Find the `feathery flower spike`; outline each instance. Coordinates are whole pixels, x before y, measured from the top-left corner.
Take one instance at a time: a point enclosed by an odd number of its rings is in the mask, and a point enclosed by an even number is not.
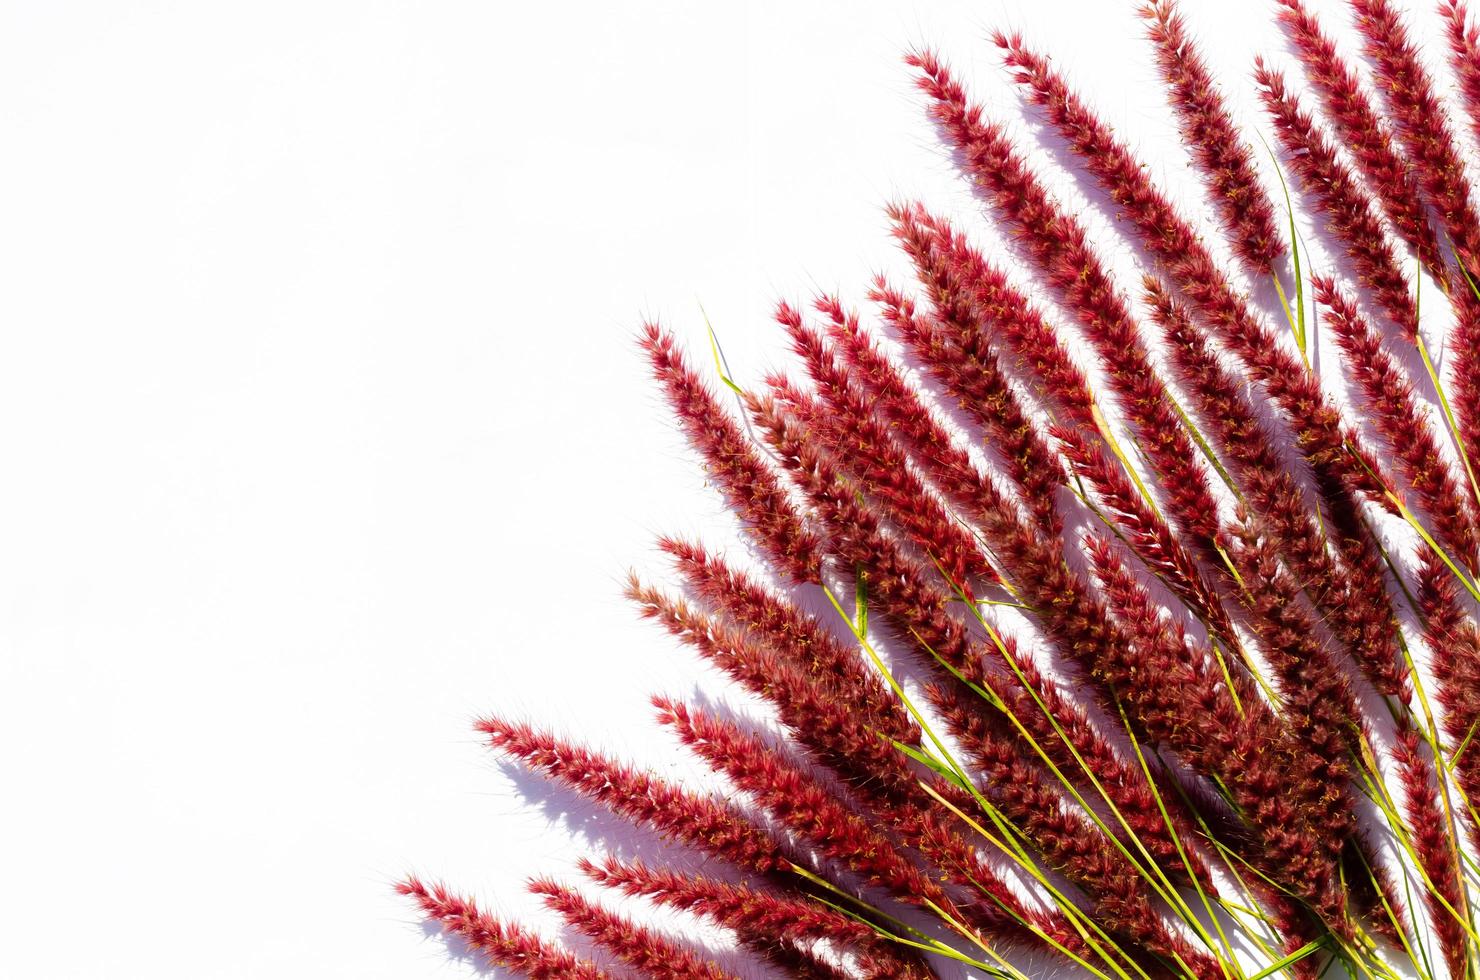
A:
[[[491,966],[511,968],[534,980],[611,980],[610,976],[593,964],[579,959],[524,930],[504,923],[480,911],[472,900],[458,896],[441,884],[427,885],[415,877],[409,877],[396,885],[398,892],[414,899],[427,917],[441,925],[445,932],[457,936],[484,957]]]
[[[1250,271],[1261,276],[1273,275],[1275,263],[1286,256],[1286,247],[1276,223],[1274,205],[1260,183],[1253,162],[1253,152],[1239,132],[1214,79],[1188,32],[1184,21],[1173,0],[1151,0],[1140,9],[1173,107],[1176,112],[1182,135],[1187,140],[1234,251]]]
[[[542,877],[530,883],[530,891],[544,899],[546,905],[561,915],[569,925],[625,963],[654,980],[737,980],[733,975],[701,959],[693,952],[651,930],[634,924],[625,918],[600,907],[573,889]]]

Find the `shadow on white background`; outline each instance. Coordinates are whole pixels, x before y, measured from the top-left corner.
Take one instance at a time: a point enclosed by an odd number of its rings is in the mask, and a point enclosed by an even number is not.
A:
[[[1197,200],[1130,5],[1079,1],[642,3],[13,3],[0,12],[0,104],[10,149],[0,156],[0,459],[0,746],[6,790],[3,975],[17,977],[460,977],[471,968],[423,933],[392,881],[411,870],[477,895],[491,910],[550,925],[520,884],[535,873],[569,874],[594,837],[636,854],[653,842],[490,760],[470,730],[479,713],[521,716],[681,779],[699,772],[652,722],[647,695],[721,686],[620,599],[628,565],[665,580],[651,539],[668,531],[738,548],[736,531],[650,389],[632,341],[642,317],[661,317],[703,358],[702,301],[737,376],[752,381],[786,360],[771,304],[834,288],[856,305],[875,270],[909,281],[888,240],[882,204],[905,196],[962,219],[989,244],[994,234],[935,143],[899,54],[912,42],[938,45],[995,114],[1024,118],[985,38],[991,26],[1020,27],[1063,65],[1183,199]],[[1263,8],[1188,1],[1189,17],[1247,120],[1256,119],[1247,72],[1254,54],[1284,52]],[[1117,269],[1130,270],[1134,254],[1095,211],[1085,214]]]

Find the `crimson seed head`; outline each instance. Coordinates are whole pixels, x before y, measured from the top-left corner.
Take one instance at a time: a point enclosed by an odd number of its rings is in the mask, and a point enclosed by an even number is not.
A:
[[[649,866],[640,860],[622,861],[610,855],[598,864],[582,858],[581,869],[592,881],[634,897],[641,896],[666,906],[690,912],[731,930],[747,945],[783,942],[799,948],[823,940],[849,947],[860,957],[860,967],[869,980],[892,977],[911,978],[927,976],[917,965],[904,961],[884,943],[870,926],[820,904],[697,875],[686,875]]]
[[[489,965],[513,969],[535,980],[608,980],[609,975],[595,966],[549,944],[523,929],[503,923],[480,911],[472,900],[458,896],[441,884],[427,885],[414,876],[397,883],[397,891],[415,900],[427,917],[441,925],[444,931],[457,936],[485,958]]]
[[[558,913],[574,928],[617,958],[656,980],[735,980],[732,975],[675,942],[606,910],[584,898],[575,890],[542,877],[530,883],[530,891],[543,897],[546,905]]]
[[[1418,324],[1413,292],[1400,267],[1396,252],[1381,221],[1380,207],[1355,173],[1340,158],[1336,148],[1319,129],[1313,116],[1302,109],[1296,95],[1287,88],[1283,75],[1266,67],[1261,60],[1256,63],[1255,77],[1260,87],[1262,99],[1288,161],[1304,188],[1319,204],[1346,251],[1366,281],[1374,296],[1411,344],[1416,341]]]
[[[1475,206],[1465,164],[1433,82],[1397,10],[1386,0],[1351,0],[1350,4],[1366,42],[1366,51],[1372,60],[1388,106],[1409,159],[1413,162],[1427,201],[1438,214],[1461,272],[1449,278],[1460,308],[1453,344],[1455,397],[1461,438],[1470,445],[1480,444],[1480,313],[1474,309],[1478,301],[1470,286],[1480,265],[1480,210]],[[1462,79],[1476,68],[1461,58],[1459,70]]]
[[[1471,21],[1466,5],[1460,0],[1441,0],[1439,10],[1445,21],[1446,35],[1451,51],[1451,64],[1459,81],[1472,132],[1480,140],[1480,31]]]
[[[779,482],[734,419],[720,407],[711,390],[687,364],[673,337],[655,324],[645,325],[640,344],[649,356],[656,379],[665,392],[684,431],[705,462],[709,472],[772,559],[793,578],[807,580],[815,574],[819,562],[817,541],[791,506]]]
[[[1440,451],[1435,435],[1434,420],[1415,402],[1412,384],[1348,295],[1330,276],[1315,277],[1316,298],[1328,311],[1328,318],[1355,382],[1360,385],[1373,412],[1373,423],[1383,435],[1416,497],[1434,521],[1439,537],[1458,559],[1473,569],[1477,553],[1477,538],[1472,509],[1461,496],[1458,478]]]
[[[740,812],[722,802],[695,795],[590,751],[525,725],[487,717],[476,724],[493,748],[595,800],[618,814],[746,868],[769,872],[791,865],[781,846]]]
[[[1211,74],[1188,32],[1173,0],[1153,0],[1140,8],[1147,30],[1183,136],[1192,150],[1226,234],[1237,255],[1251,272],[1261,275],[1272,275],[1275,263],[1284,258],[1286,251],[1282,236],[1275,223],[1275,207],[1258,179],[1251,148],[1240,134]]]

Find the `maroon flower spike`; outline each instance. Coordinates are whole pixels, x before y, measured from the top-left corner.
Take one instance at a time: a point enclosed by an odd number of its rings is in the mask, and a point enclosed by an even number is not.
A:
[[[1397,255],[1381,222],[1378,206],[1361,182],[1339,157],[1336,148],[1319,130],[1311,115],[1302,110],[1296,96],[1286,88],[1283,76],[1258,61],[1255,73],[1260,93],[1288,162],[1302,185],[1319,204],[1346,251],[1376,299],[1410,344],[1417,343],[1418,315],[1414,292],[1400,268]]]
[[[788,869],[792,864],[781,844],[728,804],[698,796],[528,726],[489,717],[476,724],[495,749],[568,786],[622,816],[748,870],[768,872]]]
[[[851,494],[808,444],[796,423],[762,405],[757,420],[795,476],[822,509],[833,537],[852,563],[869,568],[870,600],[892,618],[909,626],[909,635],[971,679],[984,679],[983,655],[974,648],[957,622],[940,613],[943,594],[931,599],[924,574],[909,567],[878,534]],[[1081,762],[1066,752],[1057,735],[1062,729],[1142,841],[1170,867],[1181,861],[1162,814],[1140,773],[1126,766],[1073,705],[1040,678],[1030,662],[1016,660],[1025,682],[1048,710],[1047,717],[1024,688],[998,687],[998,694],[1072,780]],[[976,753],[990,755],[1007,776],[994,781],[1024,792],[1037,781],[1031,764],[1002,735],[990,716],[935,687],[937,708],[969,726],[963,736]],[[1139,941],[1152,944],[1169,942],[1141,908],[1130,920]],[[1091,884],[1106,875],[1103,852],[1092,866],[1075,865],[1080,881]],[[1119,879],[1114,894],[1126,900],[1126,888],[1137,888],[1135,875]],[[1188,825],[1175,798],[1165,802],[1181,829]],[[1042,807],[1011,811],[1025,821],[1043,818]],[[1062,847],[1035,837],[1045,848]],[[1195,861],[1193,873],[1204,873]],[[1083,828],[1069,836],[1083,836]]]
[[[1428,215],[1428,200],[1433,201],[1459,259],[1477,249],[1473,207],[1468,198],[1469,189],[1429,80],[1390,7],[1362,8],[1371,48],[1390,87],[1389,98],[1405,129],[1412,160],[1397,145],[1359,84],[1354,70],[1338,55],[1334,44],[1300,0],[1282,0],[1281,19],[1313,83],[1321,91],[1328,116],[1398,234],[1445,290],[1455,305],[1456,321],[1451,347],[1457,352],[1459,365],[1452,371],[1461,439],[1470,447],[1480,435],[1480,385],[1475,370],[1480,353],[1480,299],[1474,294],[1472,273],[1446,261]],[[1360,263],[1360,267],[1372,280],[1379,299],[1391,310],[1395,301],[1396,273]],[[1370,250],[1383,240],[1360,226],[1346,233],[1349,249]],[[1338,197],[1327,209],[1339,225],[1347,216]],[[1463,81],[1466,65],[1456,65]]]
[[[1285,256],[1286,248],[1276,223],[1274,205],[1259,180],[1253,164],[1252,151],[1239,132],[1211,74],[1189,34],[1173,0],[1153,0],[1141,8],[1172,107],[1176,111],[1182,135],[1190,147],[1233,249],[1251,273],[1261,276],[1273,275],[1275,263]]]
[[[1461,436],[1467,446],[1480,446],[1480,309],[1472,285],[1480,271],[1480,212],[1474,205],[1462,155],[1448,125],[1445,109],[1435,93],[1434,85],[1394,7],[1385,0],[1350,0],[1392,116],[1398,121],[1398,131],[1417,170],[1426,195],[1437,214],[1454,249],[1462,274],[1451,278],[1451,291],[1458,296],[1460,312],[1450,347],[1453,359],[1454,398]]]
[[[1445,21],[1446,33],[1451,52],[1451,65],[1458,79],[1465,107],[1470,119],[1471,130],[1476,140],[1480,142],[1480,29],[1471,23],[1467,7],[1461,0],[1440,0],[1439,10]]]
[[[1053,706],[1056,719],[1073,734],[1082,754],[1094,762],[1117,796],[1119,804],[1130,814],[1138,833],[1155,846],[1160,855],[1175,859],[1176,850],[1167,837],[1162,819],[1145,787],[1137,788],[1140,779],[1115,758],[1114,751],[1095,736],[1081,715],[1055,692],[1040,689],[1039,694]],[[849,553],[845,544],[844,553],[853,563],[872,568],[877,581],[891,585],[903,581],[895,566],[873,564],[879,559],[871,557],[889,551],[848,491],[830,493],[831,502],[849,516],[841,526],[844,537],[864,543],[865,551]],[[949,622],[938,619],[939,600],[903,599],[903,613],[897,600],[893,605],[895,615],[923,630],[923,636],[937,638],[931,649],[948,652],[959,647],[961,639],[941,640],[939,634],[923,624]],[[1054,730],[1023,690],[1014,690],[1011,696],[1019,716],[1025,718],[1041,739],[1055,739]],[[938,853],[953,846],[951,841],[941,839],[939,829],[928,824],[920,829],[928,835],[921,845]],[[957,663],[968,675],[980,677],[980,656],[972,654]],[[837,477],[822,475],[813,489],[824,488],[831,492],[840,487]],[[886,610],[891,609],[891,591],[879,596]],[[1061,752],[1058,760],[1065,766],[1071,765],[1070,756]],[[991,917],[990,924],[1000,925],[1000,915]],[[851,536],[860,532],[865,536],[861,539]],[[973,870],[973,877],[981,875],[980,870]],[[978,878],[989,883],[991,878]]]
[[[1433,421],[1415,402],[1410,381],[1387,352],[1352,300],[1330,277],[1314,277],[1317,300],[1328,310],[1328,318],[1352,375],[1373,411],[1373,422],[1384,437],[1420,503],[1433,518],[1438,537],[1451,550],[1452,556],[1474,569],[1479,544],[1472,510],[1461,496],[1458,480],[1440,451],[1434,434]]]
[[[850,563],[865,569],[878,603],[889,615],[908,625],[910,635],[974,683],[984,682],[986,658],[956,621],[937,612],[946,597],[930,594],[929,579],[910,567],[884,539],[807,435],[807,427],[781,415],[764,412],[757,418],[792,473],[802,479],[804,491],[832,514],[823,518],[833,529],[832,537]],[[1099,686],[1113,684],[1124,666],[1118,659],[1126,648],[1104,611],[1066,564],[1059,545],[1047,542],[1023,525],[1001,497],[983,483],[963,494],[963,500],[976,499],[978,514],[1028,604],[1065,656]],[[1140,773],[1127,766],[1073,705],[1026,662],[1018,662],[1022,686],[998,683],[998,695],[1010,705],[1013,713],[1056,757],[1055,762],[1074,778],[1083,763],[1063,751],[1071,744],[1095,772],[1140,836],[1166,860],[1181,863],[1157,805]],[[1060,728],[1070,733],[1067,745],[1033,698],[1041,699]],[[1185,818],[1174,801],[1171,807],[1179,822]]]
[[[931,472],[943,491],[974,517],[992,527],[994,539],[1015,541],[1018,571],[1045,596],[1054,596],[1043,607],[1052,611],[1061,601],[1053,586],[1038,581],[1042,569],[1058,570],[1063,557],[1053,557],[1014,517],[994,483],[975,469],[965,455],[935,426],[897,375],[883,365],[873,365],[879,369],[870,376],[879,408],[896,432],[906,433],[914,452],[937,463]],[[871,579],[882,590],[908,585],[910,597],[902,607],[911,632],[920,637],[937,655],[960,658],[949,662],[975,681],[983,655],[963,653],[970,647],[960,626],[947,618],[932,615],[927,611],[946,597],[927,598],[930,591],[923,578],[897,565],[881,565]],[[1066,719],[1078,716],[1072,706],[1060,703],[1054,689],[1038,680],[1030,661],[1019,665],[1040,697],[1044,698],[1069,731],[1082,733],[1076,743],[1087,758],[1094,760],[1101,774],[1122,773],[1109,783],[1134,786],[1140,782],[1117,758],[1114,750],[1100,742],[1087,725],[1068,724]],[[896,322],[915,316],[912,304],[881,283],[876,295]],[[1153,801],[1143,794],[1135,794],[1124,804],[1128,812],[1138,814]],[[1039,725],[1043,719],[1031,703],[1014,711],[1030,725]],[[1051,729],[1035,729],[1035,735],[1052,748],[1059,744]],[[1055,761],[1072,774],[1078,770],[1071,758],[1060,758]],[[880,542],[870,546],[882,554],[888,546]],[[1002,695],[1011,698],[1021,694],[1010,689]],[[799,450],[805,446],[794,440],[787,444]],[[1079,649],[1071,638],[1070,649]]]
[[[701,959],[689,950],[649,929],[638,926],[623,917],[597,906],[572,889],[547,879],[537,879],[530,884],[530,891],[543,897],[547,906],[561,915],[567,923],[614,956],[655,980],[737,980],[733,975]]]
[[[1149,668],[1137,644],[1118,633],[1103,611],[1078,582],[1060,568],[1060,560],[1052,549],[1029,538],[1018,561],[1011,560],[1017,552],[1003,549],[1004,562],[1024,575],[1027,601],[1040,611],[1050,634],[1060,638],[1066,649],[1094,651],[1091,662],[1085,665],[1097,677],[1106,679],[1126,698],[1134,716],[1154,735],[1169,737],[1182,748],[1192,748],[1192,743],[1177,740],[1192,733],[1184,719],[1190,716],[1204,716],[1213,705],[1227,718],[1234,717],[1237,709],[1226,693],[1220,693],[1221,675],[1215,674],[1212,659],[1206,658],[1194,667],[1186,657],[1179,681],[1165,686],[1144,684],[1145,678],[1159,672]],[[965,404],[978,405],[1009,396],[989,378],[974,381],[990,369],[965,357],[963,351],[953,363],[953,381]],[[1161,676],[1170,677],[1170,665],[1176,658],[1161,646]],[[1061,607],[1074,627],[1058,618]],[[1249,746],[1261,744],[1262,738],[1252,736]],[[929,345],[915,337],[916,349]]]
[[[1210,635],[1222,641],[1228,649],[1237,649],[1241,643],[1220,597],[1200,566],[1159,515],[1151,511],[1145,499],[1130,481],[1122,467],[1089,441],[1081,430],[1055,426],[1052,433],[1075,473],[1093,489],[1101,507],[1101,513],[1151,573],[1163,582],[1206,627]]]
[[[894,321],[901,335],[944,388],[957,399],[958,407],[985,432],[986,441],[1006,458],[1020,498],[1036,519],[1037,533],[1054,538],[1062,531],[1062,515],[1057,506],[1056,493],[1066,479],[1061,463],[1055,461],[1000,370],[993,352],[971,339],[961,346],[950,339],[950,332],[971,331],[958,320],[945,322],[920,317],[900,317]]]
[[[653,324],[646,325],[640,342],[650,359],[657,382],[662,386],[686,435],[708,465],[711,474],[744,521],[780,568],[797,580],[810,580],[819,569],[818,543],[794,511],[778,479],[760,457],[753,444],[730,415],[723,411],[706,385],[686,363],[672,336]]]
[[[1431,79],[1395,8],[1386,0],[1348,0],[1375,67],[1379,85],[1409,156],[1416,167],[1421,185],[1437,209],[1440,220],[1467,261],[1477,257],[1472,245],[1480,241],[1480,221],[1472,204],[1463,161]]]
[[[751,948],[782,942],[801,948],[822,940],[852,948],[857,953],[860,971],[866,980],[920,980],[931,975],[916,964],[903,960],[880,939],[873,928],[823,905],[695,875],[686,875],[650,867],[639,860],[624,862],[609,856],[599,864],[583,860],[580,867],[593,881],[633,897],[644,897],[665,906],[689,912],[735,932]]]
[[[1013,520],[994,487],[947,436],[892,367],[856,329],[841,328],[834,332],[863,377],[880,412],[919,457],[935,464],[926,468],[947,495],[969,511],[986,506],[997,522]],[[930,610],[945,601],[944,593],[929,599],[928,578],[905,569],[896,559],[880,560],[890,549],[881,539],[871,539],[865,550],[855,553],[855,560],[866,563],[873,554],[870,581],[879,583],[874,599],[907,625],[910,633],[973,680],[979,680],[983,654],[973,653],[958,625]],[[1071,738],[1109,785],[1133,792],[1120,803],[1158,847],[1171,846],[1153,815],[1149,829],[1144,819],[1154,813],[1154,806],[1135,777],[1051,685],[1042,683],[1030,661],[1019,665],[1029,683],[1070,733],[1079,733]],[[1009,687],[1000,693],[1014,705],[1014,711],[1052,751],[1062,747],[1051,727],[1043,727],[1044,718],[1022,690]],[[882,285],[876,295],[892,310],[891,321],[908,331],[902,320],[915,317],[911,304]],[[1028,554],[1029,580],[1037,578],[1038,568],[1057,568],[1060,562],[1038,549]],[[1077,772],[1077,764],[1070,756],[1058,755],[1055,761],[1072,776]],[[823,474],[816,484],[827,488],[835,478]],[[1039,594],[1052,594],[1052,585]]]
[[[1322,92],[1328,113],[1398,234],[1419,257],[1423,267],[1443,285],[1456,307],[1456,322],[1451,345],[1458,363],[1452,371],[1460,435],[1468,448],[1480,437],[1480,383],[1475,372],[1480,360],[1480,301],[1473,289],[1474,261],[1480,239],[1467,179],[1432,83],[1395,13],[1387,4],[1354,4],[1409,154],[1399,149],[1359,85],[1354,71],[1336,54],[1335,45],[1299,0],[1283,0],[1281,18],[1312,80]],[[1428,201],[1432,203],[1464,269],[1447,262],[1428,218]],[[1463,85],[1468,65],[1461,58],[1456,64]],[[1451,40],[1454,44],[1454,10],[1450,8]],[[1358,238],[1359,243],[1378,240]]]
[[[1399,734],[1394,750],[1401,777],[1405,815],[1413,833],[1413,848],[1432,888],[1425,892],[1429,915],[1452,977],[1464,976],[1468,941],[1464,923],[1459,919],[1466,904],[1456,858],[1455,845],[1448,831],[1453,824],[1441,806],[1433,777],[1433,758],[1424,756],[1418,730],[1410,725]]]
[[[1385,468],[1365,445],[1361,436],[1328,400],[1314,371],[1303,368],[1234,290],[1192,227],[1150,181],[1146,169],[1099,119],[1077,98],[1045,59],[1027,50],[1019,40],[1000,37],[1008,63],[1086,167],[1137,226],[1142,244],[1162,261],[1169,276],[1202,319],[1241,360],[1282,410],[1297,436],[1296,445],[1313,468],[1335,544],[1363,582],[1381,582],[1381,566],[1377,545],[1356,504],[1358,492],[1392,513],[1398,509]]]
[[[1260,536],[1252,522],[1245,521],[1239,529],[1240,539],[1230,552],[1241,577],[1248,583],[1245,600],[1262,647],[1280,683],[1288,723],[1316,760],[1306,773],[1288,802],[1298,807],[1302,817],[1292,823],[1281,843],[1293,853],[1287,870],[1302,887],[1301,894],[1337,935],[1350,935],[1346,896],[1330,874],[1330,858],[1354,832],[1356,822],[1342,791],[1351,778],[1350,758],[1357,724],[1351,687],[1330,653],[1318,639],[1319,632],[1308,610],[1288,600],[1297,586],[1279,565],[1276,548]],[[1322,844],[1314,847],[1297,832],[1302,823],[1313,826],[1323,835]]]
[[[1392,136],[1359,83],[1355,70],[1338,54],[1334,41],[1323,31],[1317,18],[1304,7],[1302,0],[1280,0],[1279,18],[1311,81],[1321,93],[1326,111],[1344,147],[1349,151],[1401,237],[1430,270],[1441,269],[1443,264],[1436,236],[1428,220],[1419,181],[1414,167],[1392,141]]]
[[[551,945],[520,928],[505,924],[479,910],[471,899],[459,897],[440,884],[427,885],[413,876],[397,884],[398,892],[415,899],[428,919],[437,922],[446,932],[457,936],[485,958],[490,966],[512,969],[534,980],[611,980],[610,975],[595,966]]]
[[[1425,622],[1425,642],[1433,654],[1435,674],[1445,680],[1437,694],[1445,730],[1456,750],[1453,762],[1462,790],[1471,801],[1480,800],[1480,754],[1472,743],[1480,717],[1480,635],[1473,620],[1464,613],[1453,576],[1436,555],[1427,552],[1419,569],[1417,597]],[[1472,832],[1480,844],[1480,827],[1472,827]]]
[[[904,558],[883,535],[827,461],[819,457],[796,421],[764,407],[756,417],[787,466],[814,502],[844,560],[866,571],[870,601],[901,627],[905,635],[973,682],[996,686],[997,695],[1070,779],[1082,778],[1081,764],[1093,771],[1140,838],[1162,859],[1174,867],[1181,862],[1162,815],[1140,772],[1123,761],[1077,706],[1040,675],[1030,661],[1013,657],[1018,674],[992,680],[986,670],[987,656],[957,621],[943,612],[949,595],[929,585],[933,576]],[[1076,617],[1075,610],[1054,610],[1058,628],[1083,634],[1094,627]],[[1053,573],[1052,584],[1039,586],[1047,591],[1065,581],[1062,559],[1039,563]],[[982,737],[1012,738],[1012,729],[997,721],[998,730],[984,729]],[[1175,799],[1167,802],[1178,826],[1189,826]],[[1099,649],[1100,642],[1090,638],[1082,649]],[[1071,637],[1069,651],[1082,653]]]

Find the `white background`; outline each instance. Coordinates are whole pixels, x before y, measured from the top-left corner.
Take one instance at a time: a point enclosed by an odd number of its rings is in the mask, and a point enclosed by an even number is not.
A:
[[[999,118],[1022,118],[985,35],[992,26],[1021,27],[1064,66],[1179,194],[1193,192],[1129,1],[620,3],[407,2],[15,3],[0,4],[0,462],[0,935],[0,975],[11,977],[452,977],[468,975],[390,887],[407,870],[448,879],[500,911],[524,914],[523,877],[562,870],[589,847],[591,813],[557,798],[544,808],[476,743],[469,722],[482,712],[524,715],[661,769],[680,765],[645,701],[654,691],[688,694],[702,675],[689,655],[634,617],[619,593],[628,566],[664,577],[650,540],[666,530],[731,541],[734,531],[649,387],[631,341],[643,316],[659,316],[704,356],[701,302],[742,379],[786,362],[770,304],[835,287],[856,303],[874,270],[900,271],[880,209],[892,197],[916,197],[989,231],[938,148],[899,54],[912,42],[939,45]],[[1197,0],[1186,9],[1246,119],[1254,119],[1247,72],[1256,51],[1288,60],[1262,6]]]

